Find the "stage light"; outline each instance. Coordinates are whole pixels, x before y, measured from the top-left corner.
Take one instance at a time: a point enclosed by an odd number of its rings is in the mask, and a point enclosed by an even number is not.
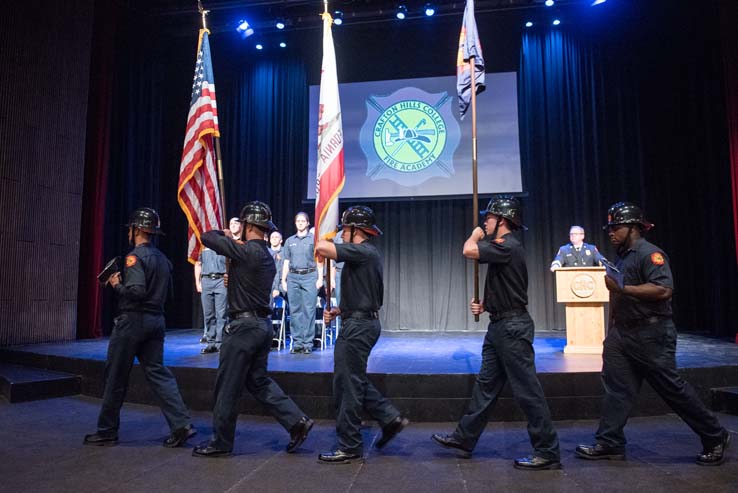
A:
[[[555,26],[557,26],[562,22],[558,19],[555,19],[552,24]]]
[[[550,7],[554,5],[554,0],[546,0],[545,2],[545,6]]]
[[[434,15],[435,13],[435,8],[432,4],[428,3],[426,5],[425,3],[424,9],[425,15],[429,17]]]
[[[333,17],[334,21],[334,24],[339,26],[342,25],[344,15],[342,11],[336,10],[334,13]]]
[[[280,30],[284,29],[285,27],[285,20],[282,18],[277,18],[275,22],[275,27]]]
[[[261,50],[263,49],[263,45],[259,43],[258,42],[255,46],[255,47],[257,50]]]
[[[396,14],[397,19],[404,20],[407,14],[407,10],[406,5],[402,4],[398,6]]]
[[[529,21],[525,23],[525,27],[529,27],[528,28],[533,26],[533,22]]]
[[[594,6],[602,4],[606,2],[606,0],[594,0],[591,5],[592,6]]]
[[[282,48],[286,48],[287,44],[284,42],[280,42],[279,45]]]
[[[254,34],[254,30],[253,30],[247,20],[240,20],[238,23],[237,28],[237,32],[239,32],[244,38],[250,36]]]

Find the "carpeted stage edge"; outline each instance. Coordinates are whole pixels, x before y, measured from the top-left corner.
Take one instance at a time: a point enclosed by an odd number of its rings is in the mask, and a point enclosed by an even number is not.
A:
[[[401,411],[415,421],[455,421],[462,414],[469,399],[479,365],[483,333],[396,333],[384,332],[373,352],[369,365],[370,379]],[[563,353],[565,333],[544,331],[536,334],[536,363],[540,379],[554,419],[590,419],[599,417],[603,390],[600,378],[601,357],[597,355],[572,355]],[[330,346],[311,355],[290,355],[287,350],[272,351],[269,362],[270,374],[307,414],[315,418],[335,418],[332,397],[332,350]],[[9,363],[70,373],[81,377],[81,393],[93,397],[102,396],[106,339],[0,348],[0,361]],[[738,385],[738,346],[729,342],[692,335],[680,335],[677,356],[679,370],[683,377],[695,387],[701,399],[712,409],[716,406],[715,389]],[[212,409],[214,384],[217,368],[217,355],[199,355],[199,330],[168,331],[165,348],[165,362],[174,373],[186,403],[192,410],[207,411]],[[663,415],[671,410],[645,382],[633,415]],[[134,365],[126,401],[147,404],[156,404],[139,365]],[[521,421],[525,419],[506,385],[491,417],[495,421]],[[265,414],[264,410],[245,390],[240,405],[241,413],[256,415]]]

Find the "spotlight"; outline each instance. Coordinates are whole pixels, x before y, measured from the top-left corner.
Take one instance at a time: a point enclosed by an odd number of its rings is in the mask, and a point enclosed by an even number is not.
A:
[[[403,4],[402,4],[398,6],[396,14],[397,19],[402,20],[406,18],[407,13],[407,9],[405,5]]]
[[[237,32],[239,32],[244,38],[250,36],[254,34],[254,30],[253,30],[247,20],[240,20],[237,26]]]
[[[550,7],[554,5],[554,0],[546,0],[545,2],[545,6]]]
[[[338,26],[342,25],[344,15],[342,11],[336,10],[334,13],[333,17],[334,21],[334,24]]]
[[[555,26],[557,26],[562,22],[558,19],[555,19],[552,24]]]
[[[435,8],[431,3],[426,3],[424,7],[424,9],[425,15],[429,17],[434,15],[436,10],[435,9]]]
[[[255,46],[255,47],[257,50],[261,50],[263,49],[263,45],[259,43],[258,42]]]
[[[281,18],[277,18],[275,22],[275,27],[279,30],[281,30],[285,28],[285,21],[284,19],[280,17]]]
[[[592,6],[594,6],[602,4],[606,2],[606,0],[594,0],[591,5]]]
[[[525,27],[528,27],[529,28],[533,26],[533,22],[529,21],[525,23]]]
[[[279,45],[282,48],[284,48],[288,45],[284,42],[280,42]]]

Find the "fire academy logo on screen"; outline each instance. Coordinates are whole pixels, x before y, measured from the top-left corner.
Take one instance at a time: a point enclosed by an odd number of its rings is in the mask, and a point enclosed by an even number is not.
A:
[[[367,176],[373,180],[389,179],[403,186],[416,186],[433,177],[449,177],[454,174],[453,155],[458,145],[460,137],[459,126],[451,111],[452,98],[446,93],[431,94],[416,88],[403,88],[386,97],[371,96],[366,100],[367,118],[360,132],[360,143],[367,160]]]

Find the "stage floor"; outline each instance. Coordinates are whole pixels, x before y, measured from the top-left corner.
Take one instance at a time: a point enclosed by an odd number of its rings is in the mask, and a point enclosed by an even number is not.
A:
[[[431,375],[436,374],[473,374],[479,371],[484,332],[389,332],[385,331],[372,352],[368,367],[369,373]],[[564,354],[563,350],[566,340],[564,331],[543,331],[536,333],[534,345],[538,373],[564,373],[597,372],[601,371],[601,355]],[[738,360],[738,345],[728,341],[689,334],[679,334],[676,365],[680,368],[703,368],[735,365]],[[218,368],[218,354],[199,354],[204,345],[198,343],[202,332],[198,329],[168,331],[165,344],[165,364],[172,367],[205,368]],[[333,356],[332,345],[323,350],[315,350],[311,355],[289,354],[289,350],[272,351],[269,360],[269,369],[276,372],[329,373],[333,371]],[[46,344],[15,346],[11,350],[48,356],[105,361],[108,339],[98,339]]]

